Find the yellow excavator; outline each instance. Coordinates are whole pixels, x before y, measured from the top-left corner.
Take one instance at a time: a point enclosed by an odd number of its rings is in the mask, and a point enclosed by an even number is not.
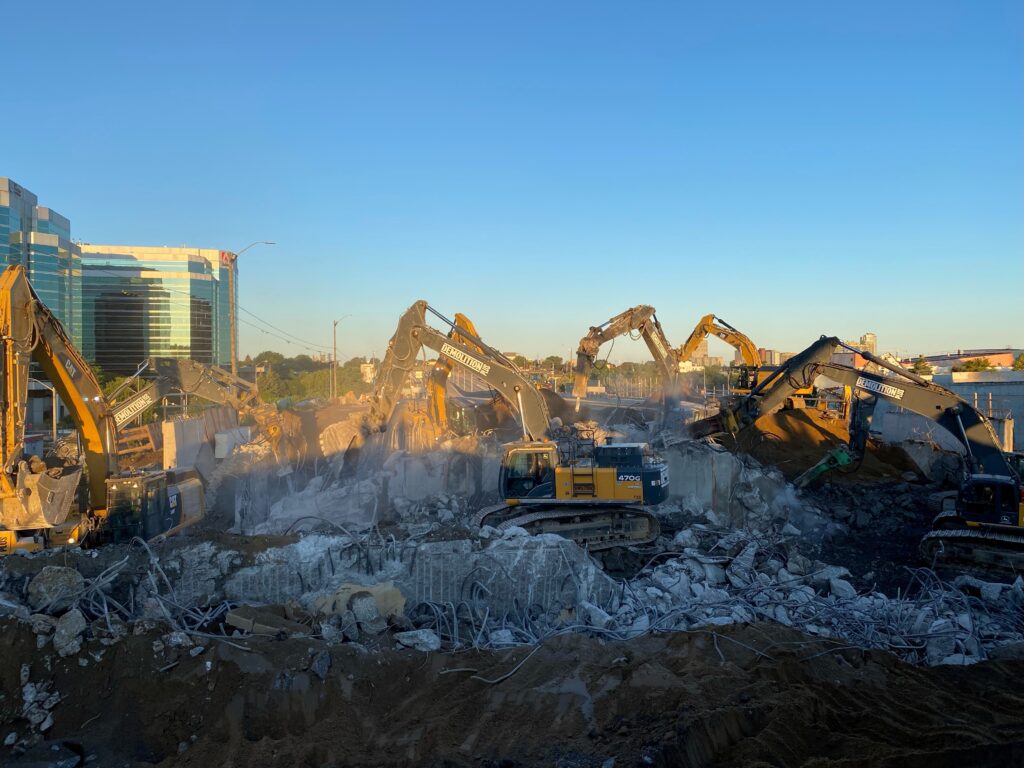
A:
[[[371,437],[386,432],[399,401],[402,389],[423,348],[434,350],[443,359],[442,366],[459,366],[479,377],[520,416],[522,439],[506,444],[499,476],[500,504],[481,510],[477,522],[501,528],[521,526],[532,532],[556,532],[594,550],[653,541],[660,531],[657,519],[643,508],[663,501],[668,495],[668,465],[644,443],[596,444],[551,416],[547,399],[508,358],[481,340],[468,323],[458,325],[434,310],[424,301],[418,301],[403,314],[378,373],[368,412],[353,426],[345,463],[357,460],[360,453],[373,447]],[[448,327],[447,334],[428,325],[426,318],[428,311]]]
[[[701,342],[710,335],[714,335],[738,351],[742,361],[740,365],[730,365],[728,369],[731,393],[740,397],[749,394],[751,390],[772,375],[777,367],[763,365],[757,347],[750,338],[715,314],[707,314],[701,318],[688,338],[679,349],[679,362],[689,361]],[[787,402],[787,407],[803,407],[805,398],[814,394],[814,389],[811,385],[792,390]]]
[[[703,316],[682,346],[676,348],[669,342],[653,307],[648,305],[637,305],[590,329],[580,341],[577,351],[574,387],[578,404],[585,397],[588,379],[601,346],[621,335],[637,333],[644,342],[657,365],[666,401],[679,394],[679,382],[680,364],[690,360],[702,341],[711,334],[730,344],[740,352],[743,362],[742,366],[731,367],[733,390],[744,395],[757,382],[760,365],[758,348],[747,336],[713,314]]]
[[[948,505],[942,503],[931,532],[922,539],[920,549],[928,561],[966,561],[977,565],[1007,568],[1018,572],[1024,564],[1024,497],[1019,474],[1020,464],[1013,454],[1004,453],[988,418],[958,395],[867,351],[857,350],[834,337],[823,337],[776,369],[745,396],[724,404],[718,414],[688,425],[688,432],[695,438],[737,433],[752,426],[758,419],[783,407],[793,393],[811,386],[820,375],[852,390],[848,445],[840,445],[793,482],[799,487],[806,487],[831,470],[845,466],[856,466],[866,453],[874,410],[880,401],[927,417],[949,432],[964,448],[964,469],[958,490]],[[840,348],[856,352],[877,366],[881,374],[831,362],[833,352]]]
[[[4,398],[0,404],[0,555],[18,550],[35,551],[51,546],[93,544],[139,536],[146,538],[177,531],[197,521],[203,514],[202,485],[192,472],[175,470],[122,474],[118,468],[116,448],[116,424],[98,381],[54,315],[43,305],[29,283],[23,266],[9,266],[0,276],[0,340],[3,346],[2,382]],[[69,411],[77,429],[80,446],[76,449],[64,443],[46,460],[23,454],[30,362],[38,364]],[[87,500],[80,505],[78,491],[84,470]]]
[[[703,340],[711,334],[727,343],[740,353],[742,364],[738,366],[731,366],[730,369],[735,375],[732,382],[732,391],[746,394],[754,386],[761,363],[758,349],[751,339],[722,319],[712,313],[702,317],[679,350],[678,355],[679,362],[689,361]]]

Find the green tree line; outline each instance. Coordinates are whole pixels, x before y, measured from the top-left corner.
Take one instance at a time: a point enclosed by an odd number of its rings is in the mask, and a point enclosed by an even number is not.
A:
[[[276,402],[283,399],[298,401],[314,398],[326,399],[330,398],[331,364],[314,361],[308,355],[300,355],[290,358],[274,351],[266,351],[252,357],[247,357],[244,363],[247,367],[255,366],[257,383],[261,398],[266,402]],[[356,396],[370,392],[373,384],[363,381],[360,366],[365,362],[364,358],[355,357],[339,365],[337,369],[337,392],[340,397],[350,392]]]

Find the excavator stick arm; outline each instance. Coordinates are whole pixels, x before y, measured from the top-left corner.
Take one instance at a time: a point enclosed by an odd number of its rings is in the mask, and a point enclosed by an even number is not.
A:
[[[699,321],[690,335],[679,350],[679,361],[686,361],[690,360],[700,344],[709,335],[714,335],[734,348],[740,353],[744,365],[754,369],[762,365],[758,349],[751,339],[728,323],[713,314],[707,314]]]
[[[600,325],[591,327],[587,335],[582,338],[578,347],[575,367],[574,392],[579,399],[585,396],[590,373],[595,363],[599,349],[604,343],[627,333],[639,332],[666,383],[670,384],[676,380],[678,372],[678,355],[667,339],[653,307],[646,305],[637,305],[619,314]]]
[[[447,381],[453,369],[453,362],[445,355],[440,355],[433,367],[428,384],[428,391],[432,421],[438,429],[443,430],[448,427],[446,396],[447,392]],[[457,328],[453,328],[449,333],[449,337],[471,348],[476,349],[481,355],[485,352],[470,339],[479,336],[475,326],[467,316],[461,313],[456,313],[454,317],[454,323]],[[465,333],[459,332],[461,328]]]
[[[855,453],[863,450],[870,414],[879,399],[931,419],[946,429],[965,447],[971,471],[1016,478],[1000,447],[999,441],[987,418],[953,392],[913,375],[888,367],[895,375],[887,376],[831,362],[832,353],[841,343],[836,337],[823,337],[788,361],[755,387],[749,395],[723,407],[721,413],[690,425],[690,435],[700,437],[725,432],[736,432],[751,425],[761,416],[771,414],[798,390],[808,388],[819,375],[850,387],[857,399],[854,416],[864,424],[854,424],[851,433],[861,444],[852,446]]]
[[[530,439],[542,439],[549,434],[550,418],[546,403],[540,393],[518,369],[498,351],[488,346],[467,328],[459,328],[451,324],[456,333],[448,335],[426,324],[426,313],[430,308],[426,301],[418,301],[403,314],[381,365],[367,420],[368,431],[375,432],[384,431],[401,395],[402,388],[414,366],[421,350],[426,347],[480,377],[519,413],[525,434]]]

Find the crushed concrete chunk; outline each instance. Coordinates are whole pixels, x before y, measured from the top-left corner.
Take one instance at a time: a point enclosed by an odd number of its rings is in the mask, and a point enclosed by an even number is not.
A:
[[[386,623],[380,614],[375,597],[370,592],[363,591],[354,593],[349,601],[349,609],[354,616],[360,631],[375,635],[383,633],[387,628]]]
[[[785,585],[793,584],[802,581],[801,577],[793,574],[785,568],[780,568],[776,574],[776,578],[779,583]]]
[[[710,563],[704,563],[703,566],[708,584],[714,586],[720,585],[726,583],[726,576],[725,569],[716,564]]]
[[[845,567],[816,563],[813,571],[810,575],[811,582],[815,588],[822,590],[829,586],[830,581],[834,579],[850,579],[851,573]]]
[[[489,637],[491,645],[498,647],[510,646],[515,644],[515,639],[511,630],[507,629],[500,629],[490,633]]]
[[[32,614],[29,620],[32,629],[35,634],[50,634],[56,629],[57,619],[47,614],[38,613]]]
[[[334,625],[331,621],[319,623],[321,639],[329,645],[333,645],[343,642],[344,638],[342,633],[340,627]]]
[[[349,642],[357,642],[360,637],[358,625],[355,615],[352,611],[346,610],[341,615],[341,629],[344,639]]]
[[[87,627],[87,623],[82,613],[77,608],[69,611],[62,616],[57,624],[53,639],[54,648],[58,653],[62,657],[78,653],[81,647],[81,635]]]
[[[829,581],[829,589],[831,594],[839,598],[848,599],[856,597],[857,591],[850,582],[840,578],[831,578]]]
[[[586,601],[582,601],[580,605],[581,615],[589,625],[602,629],[607,627],[611,621],[611,617],[608,613],[598,606]]]
[[[412,648],[419,651],[428,652],[440,650],[441,645],[441,641],[437,634],[431,630],[427,629],[420,629],[407,632],[396,633],[395,638],[397,642],[406,647]]]
[[[724,589],[713,587],[708,587],[703,593],[701,597],[702,601],[707,604],[715,604],[725,602],[729,600],[729,593]]]
[[[310,670],[321,680],[326,680],[332,661],[330,654],[324,650],[320,650],[313,658],[310,664]]]
[[[30,582],[28,588],[28,600],[34,611],[54,614],[59,613],[69,608],[77,602],[79,595],[84,591],[84,578],[76,569],[59,566],[45,566]]]
[[[733,560],[726,569],[726,575],[730,583],[737,588],[748,586],[754,579],[753,569],[754,561],[758,548],[757,544],[749,542]]]
[[[193,642],[187,633],[182,631],[174,631],[164,636],[163,640],[166,646],[174,648],[188,648],[192,646]]]

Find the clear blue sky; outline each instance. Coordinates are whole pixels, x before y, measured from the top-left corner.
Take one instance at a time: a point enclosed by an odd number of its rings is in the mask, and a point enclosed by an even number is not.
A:
[[[240,304],[289,332],[326,346],[332,319],[347,313],[338,342],[342,356],[383,351],[401,310],[423,297],[444,313],[467,312],[489,343],[529,355],[566,354],[588,327],[635,303],[654,304],[671,340],[680,344],[701,313],[716,312],[763,346],[795,351],[825,332],[851,338],[872,329],[882,349],[916,353],[1024,343],[1024,2],[551,3],[409,2],[96,2],[5,3],[0,169],[72,219],[73,233],[83,241],[238,248],[258,238],[278,241],[242,256]],[[304,351],[241,326],[242,350]],[[620,339],[611,359],[643,359],[642,344]]]

